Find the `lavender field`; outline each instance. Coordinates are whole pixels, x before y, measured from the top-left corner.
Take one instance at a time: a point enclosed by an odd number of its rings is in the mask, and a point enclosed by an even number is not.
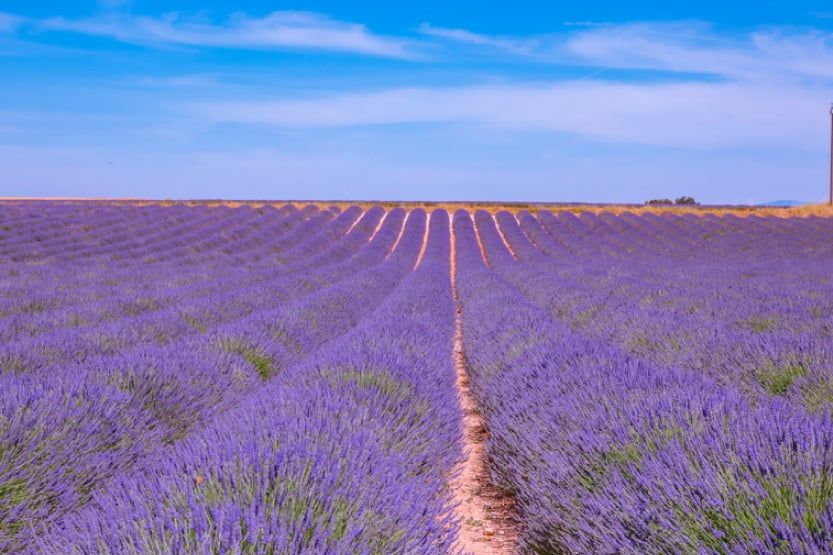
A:
[[[591,213],[463,210],[260,205],[222,206],[41,201],[0,203],[0,553],[79,554],[245,553],[424,554],[436,553],[651,554],[832,553],[833,533],[833,218],[698,213]]]

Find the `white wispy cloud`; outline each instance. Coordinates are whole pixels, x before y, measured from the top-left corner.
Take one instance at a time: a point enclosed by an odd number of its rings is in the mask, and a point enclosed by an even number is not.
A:
[[[0,12],[0,31],[11,32],[25,27],[41,31],[60,31],[107,37],[121,42],[155,46],[170,45],[251,49],[299,49],[337,51],[392,58],[426,60],[426,52],[452,59],[460,53],[459,48],[482,49],[485,56],[501,53],[537,62],[563,66],[584,66],[683,73],[704,73],[735,79],[760,79],[833,78],[833,34],[811,29],[767,28],[741,36],[725,36],[706,23],[694,21],[630,23],[566,24],[548,34],[525,36],[489,35],[462,28],[442,27],[424,23],[417,28],[418,37],[379,35],[360,23],[345,22],[312,12],[278,11],[259,17],[236,12],[222,21],[207,20],[204,14],[190,15],[171,13],[156,17],[132,14],[116,8],[127,4],[126,0],[102,0],[110,9],[86,18],[53,17],[39,20]]]
[[[129,7],[133,4],[133,0],[97,0],[100,6],[106,9],[119,9]]]
[[[121,13],[107,13],[84,19],[70,19],[59,17],[26,21],[30,26],[43,31],[64,31],[111,38],[122,42],[146,45],[172,45],[260,49],[291,48],[349,52],[375,56],[407,59],[419,56],[407,40],[374,34],[363,25],[336,20],[319,14],[303,12],[277,11],[263,17],[252,17],[242,13],[234,14],[222,23],[218,23],[184,17],[174,12],[158,18]]]
[[[540,84],[438,88],[395,89],[362,93],[339,94],[315,99],[289,99],[270,101],[239,101],[198,103],[188,107],[189,112],[208,121],[295,127],[333,127],[417,123],[462,124],[486,125],[508,131],[543,131],[573,134],[608,141],[700,148],[735,146],[783,145],[801,148],[812,148],[819,143],[819,132],[824,123],[818,107],[826,108],[827,91],[823,89],[762,84],[701,82],[631,84],[588,80]]]
[[[135,86],[154,88],[171,89],[175,88],[190,89],[211,89],[216,90],[227,86],[220,76],[211,74],[182,74],[178,75],[160,76],[142,75],[128,78],[123,85],[130,87]]]
[[[540,46],[540,41],[536,39],[508,38],[475,33],[465,29],[437,27],[427,23],[423,23],[419,26],[418,30],[422,35],[450,41],[485,47],[489,47],[519,55],[533,54]]]
[[[419,29],[421,34],[446,41],[498,50],[544,62],[562,65],[585,65],[620,69],[651,70],[680,73],[702,73],[737,79],[833,78],[833,34],[811,29],[766,28],[740,36],[727,36],[719,33],[708,23],[695,21],[612,24],[598,23],[565,24],[566,30],[538,36],[499,36],[482,34],[464,29],[439,28],[424,23]]]
[[[0,32],[9,32],[13,31],[23,22],[23,18],[12,14],[0,12]]]
[[[833,35],[815,30],[791,31],[775,29],[761,30],[742,37],[729,38],[718,34],[707,24],[694,22],[605,25],[569,34],[564,48],[567,55],[588,63],[626,69],[647,69],[676,72],[695,72],[712,74],[735,79],[776,79],[808,77],[833,78]]]
[[[267,84],[242,85],[233,91],[209,90],[217,83],[193,76],[146,82],[164,87],[200,88],[207,101],[187,104],[184,112],[202,122],[320,128],[419,123],[485,126],[504,131],[563,133],[604,141],[696,148],[772,146],[816,150],[823,140],[828,97],[833,75],[833,36],[817,30],[764,29],[742,36],[725,36],[702,22],[572,25],[555,34],[526,37],[489,36],[471,31],[422,24],[418,30],[425,41],[436,41],[432,52],[452,56],[454,43],[495,50],[560,65],[659,71],[674,74],[674,81],[652,80],[637,72],[627,81],[605,80],[598,70],[582,80],[527,82],[508,74],[499,85],[389,87],[353,92],[334,92],[268,100]],[[275,12],[260,19],[237,13],[221,23],[172,15],[155,18],[112,12],[85,19],[53,18],[27,21],[26,25],[45,30],[61,30],[109,37],[130,43],[216,47],[324,49],[398,58],[414,58],[426,45],[407,38],[375,35],[362,25],[334,20],[315,13]],[[700,73],[721,78],[703,79]]]

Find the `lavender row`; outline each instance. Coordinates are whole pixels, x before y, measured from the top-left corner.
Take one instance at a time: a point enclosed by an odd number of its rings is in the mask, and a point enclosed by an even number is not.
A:
[[[138,269],[133,272],[142,279],[141,288],[125,288],[99,301],[84,303],[83,310],[70,306],[68,315],[58,312],[39,313],[29,320],[14,319],[4,322],[0,335],[10,339],[24,334],[24,339],[8,342],[0,366],[31,370],[50,366],[51,362],[80,361],[91,354],[104,354],[126,348],[132,342],[166,344],[183,335],[203,331],[223,321],[241,317],[271,303],[278,303],[314,291],[306,277],[292,277],[291,272],[302,273],[307,270],[302,256],[294,251],[296,263],[278,272],[268,263],[260,266],[238,267],[230,263],[225,272],[206,272],[203,280],[193,280],[194,270],[187,273],[175,268],[165,268],[160,272]],[[328,241],[306,248],[304,256],[312,256],[323,248],[325,252],[335,250],[339,234],[334,233],[337,228],[346,229],[356,216],[347,211],[327,228]],[[358,227],[350,239],[352,252],[361,247],[379,216],[377,212],[370,223]],[[180,276],[189,276],[187,282],[171,291],[167,283],[180,280]],[[63,294],[55,301],[66,305],[73,295]],[[334,255],[332,265],[340,262]]]
[[[335,285],[303,302],[277,309],[273,306],[237,323],[213,330],[201,341],[182,341],[164,348],[144,347],[84,360],[83,364],[47,374],[47,382],[7,373],[2,376],[9,379],[6,412],[10,426],[3,441],[12,447],[0,463],[2,477],[27,495],[9,497],[16,504],[6,512],[0,511],[0,532],[6,532],[11,546],[28,540],[17,532],[33,533],[33,524],[83,503],[116,472],[130,468],[163,446],[184,438],[191,428],[209,416],[234,404],[254,387],[256,382],[282,370],[284,366],[309,354],[321,344],[349,330],[372,305],[365,297],[355,297],[349,285]],[[405,236],[392,261],[407,269],[418,251],[422,233],[419,218],[413,218],[412,231]],[[367,295],[383,292],[392,282],[367,276],[353,280]],[[390,247],[398,229],[394,224],[383,238],[380,230],[378,243]],[[39,394],[22,405],[13,393],[27,394],[33,390]],[[337,303],[341,309],[335,317],[328,317],[328,302]],[[97,414],[104,412],[113,418],[104,428]],[[56,477],[48,471],[65,467],[73,469]],[[61,416],[69,407],[77,408],[70,419]],[[34,452],[52,455],[39,458],[28,456]],[[365,275],[372,267],[359,266]],[[97,433],[85,433],[91,425]],[[375,247],[383,255],[388,249]],[[13,524],[19,529],[2,529]]]
[[[454,313],[449,280],[448,218],[436,211],[431,219],[431,233],[424,260],[357,329],[319,351],[309,362],[288,369],[234,410],[216,418],[196,434],[161,455],[140,472],[120,477],[107,491],[95,495],[93,503],[52,527],[37,543],[42,552],[101,553],[192,552],[275,553],[449,553],[456,529],[449,515],[445,474],[459,458],[460,424],[455,398],[451,346]],[[389,258],[387,272],[410,271],[414,260]]]
[[[812,411],[829,410],[833,401],[833,361],[828,357],[833,345],[833,285],[827,260],[821,256],[793,251],[789,240],[769,244],[769,256],[746,260],[730,256],[736,245],[723,246],[726,256],[700,254],[672,259],[647,252],[567,257],[554,253],[542,231],[531,218],[521,218],[522,231],[512,216],[505,212],[497,216],[503,235],[525,266],[511,267],[503,275],[536,304],[601,342],[614,344],[631,354],[659,364],[704,372],[721,382],[742,385],[750,395],[780,395]],[[493,250],[505,250],[494,238],[494,225],[486,214],[478,214],[478,221]],[[638,243],[638,235],[623,229],[618,232],[620,241]],[[824,233],[811,238],[818,243],[825,243]],[[553,257],[548,261],[541,251],[549,251]],[[657,240],[653,234],[646,236],[649,242]]]
[[[58,261],[47,259],[45,264],[35,266],[18,264],[13,268],[15,288],[6,291],[7,302],[0,306],[0,315],[19,316],[28,313],[42,314],[57,308],[68,309],[90,300],[108,298],[120,290],[149,285],[148,274],[153,273],[156,279],[149,282],[174,290],[206,273],[194,272],[172,283],[165,274],[171,274],[171,265],[152,264],[144,260],[148,245],[139,248],[125,248],[119,251],[120,262],[100,260],[95,264],[84,258],[62,258]],[[178,265],[195,264],[207,269],[212,258],[219,254],[226,263],[211,270],[226,273],[237,269],[237,265],[228,264],[228,256],[218,248],[206,250],[205,239],[223,231],[229,222],[221,217],[219,221],[212,221],[210,226],[196,226],[202,238],[197,241],[182,238],[168,251],[155,244],[156,263],[163,257],[176,261]],[[252,233],[269,241],[275,236],[295,227],[308,211],[297,211],[287,218],[277,217],[272,221],[266,218],[267,226],[253,227]],[[241,254],[245,253],[238,241],[227,238],[220,246]],[[67,234],[59,247],[69,251],[76,238]],[[228,210],[229,214],[238,217],[250,215],[245,212]],[[144,230],[140,227],[134,230],[134,235],[143,236]],[[17,234],[25,238],[27,230],[20,230]],[[310,218],[311,222],[321,218]],[[259,247],[266,248],[261,241]],[[328,211],[319,215],[326,216]]]
[[[14,260],[33,262],[53,258],[69,261],[75,259],[107,257],[111,260],[121,260],[120,253],[144,248],[145,254],[160,250],[157,245],[186,240],[210,239],[225,228],[236,227],[241,222],[249,221],[265,215],[250,209],[197,208],[175,207],[170,209],[142,207],[108,206],[82,219],[73,219],[63,207],[35,206],[35,210],[41,210],[38,221],[43,220],[43,229],[30,223],[22,225],[6,224],[1,227],[8,230],[3,245],[4,252]],[[274,212],[279,217],[294,210],[288,207]],[[300,211],[302,217],[316,210],[313,206]],[[208,234],[203,233],[206,229],[214,231]]]
[[[58,310],[68,311],[93,301],[110,298],[121,291],[140,288],[145,289],[152,287],[171,294],[176,294],[176,290],[188,285],[192,279],[199,279],[200,274],[196,272],[185,279],[174,282],[170,279],[171,269],[169,265],[149,265],[141,261],[141,253],[127,249],[120,255],[133,262],[126,266],[122,263],[105,262],[91,263],[87,260],[77,259],[46,260],[36,266],[17,264],[14,268],[14,288],[5,292],[8,300],[0,305],[0,314],[12,324],[41,316],[49,316],[51,312]],[[72,237],[67,237],[65,246],[72,246]],[[284,224],[286,220],[279,218],[278,224]],[[206,258],[213,253],[207,252]],[[148,279],[152,273],[154,279]]]
[[[463,320],[463,337],[473,388],[484,412],[490,434],[488,449],[495,480],[515,496],[523,520],[522,549],[543,553],[676,553],[825,552],[833,539],[833,492],[829,476],[833,456],[830,416],[812,417],[778,398],[752,401],[738,389],[718,384],[701,373],[657,366],[581,334],[528,300],[482,261],[470,216],[460,212],[454,217],[459,257],[459,287]],[[493,266],[516,264],[510,253],[492,249],[489,261]]]

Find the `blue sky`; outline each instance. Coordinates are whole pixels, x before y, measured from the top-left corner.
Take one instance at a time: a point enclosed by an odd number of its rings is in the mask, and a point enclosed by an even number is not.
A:
[[[686,195],[711,203],[753,203],[779,199],[822,200],[826,191],[829,120],[827,112],[833,93],[833,9],[820,2],[738,2],[473,2],[216,2],[106,1],[0,2],[0,196],[131,196],[164,198],[524,200],[622,202]]]

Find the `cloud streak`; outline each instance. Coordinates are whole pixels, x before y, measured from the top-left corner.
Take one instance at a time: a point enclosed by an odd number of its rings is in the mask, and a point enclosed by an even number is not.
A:
[[[756,32],[734,40],[716,35],[706,23],[606,25],[570,34],[564,46],[565,52],[574,59],[608,67],[712,74],[733,79],[760,79],[833,78],[833,36],[816,30],[793,32],[774,29]]]
[[[110,38],[121,42],[153,46],[169,45],[251,49],[304,49],[355,53],[373,56],[406,59],[419,57],[410,41],[374,34],[363,25],[335,20],[315,13],[283,11],[277,11],[260,18],[239,13],[231,15],[225,22],[217,23],[185,18],[177,14],[167,14],[159,18],[117,13],[109,13],[85,19],[69,19],[58,17],[36,20],[27,20],[27,24],[40,31],[63,31]]]
[[[775,87],[764,84],[694,82],[687,83],[631,84],[587,80],[523,85],[393,89],[373,92],[343,94],[314,99],[286,99],[271,101],[251,101],[206,102],[189,105],[188,111],[199,118],[218,123],[270,125],[282,127],[343,127],[369,125],[421,124],[456,124],[488,126],[503,131],[546,132],[567,133],[605,141],[691,148],[711,148],[731,146],[783,146],[814,149],[824,126],[817,107],[825,105],[827,92],[823,89],[795,87]]]
[[[18,26],[22,23],[23,19],[15,15],[6,13],[0,12],[0,32],[11,32],[17,29]]]
[[[743,36],[729,37],[718,34],[708,23],[694,21],[612,24],[593,24],[571,25],[564,31],[543,35],[519,37],[484,35],[464,29],[439,28],[424,23],[419,29],[420,33],[446,42],[499,50],[538,62],[569,66],[584,65],[631,70],[653,70],[672,73],[707,74],[734,79],[781,79],[814,78],[833,79],[833,35],[812,29],[796,30],[773,28],[763,29]]]
[[[129,7],[133,4],[133,0],[98,0],[99,5],[106,9],[117,9],[122,8]]]
[[[181,104],[169,98],[159,101],[198,125],[229,124],[318,129],[417,124],[464,127],[477,133],[553,133],[598,141],[691,149],[772,147],[816,152],[823,146],[828,95],[833,79],[833,36],[816,30],[792,31],[771,28],[740,36],[719,35],[708,24],[695,22],[610,24],[565,28],[556,34],[521,37],[490,36],[463,29],[422,25],[416,30],[422,38],[394,37],[374,34],[365,26],[310,13],[280,11],[259,18],[237,13],[220,23],[175,15],[148,17],[119,12],[82,19],[28,19],[0,14],[0,28],[14,29],[22,25],[38,31],[61,31],[108,37],[124,42],[154,46],[177,45],[212,48],[325,50],[411,60],[426,52],[449,59],[473,49],[485,59],[496,51],[517,57],[522,63],[545,63],[546,81],[530,82],[509,71],[497,85],[399,87],[382,85],[373,90],[338,92],[316,82],[306,89],[326,92],[268,99],[270,87],[260,75],[256,84],[224,88],[221,80],[195,76],[150,78],[139,86],[196,90],[206,101]],[[558,67],[589,67],[583,79],[558,80]],[[599,68],[634,70],[617,73],[618,81],[604,79],[614,73]],[[663,72],[663,80],[642,70]]]
[[[203,17],[191,17],[176,13],[153,17],[107,10],[92,17],[74,19],[59,17],[38,19],[0,12],[0,32],[12,33],[24,28],[40,32],[58,31],[105,37],[122,42],[156,47],[177,46],[262,50],[289,49],[329,51],[398,59],[428,61],[427,53],[450,61],[478,49],[485,56],[504,55],[517,56],[519,60],[567,67],[584,66],[634,70],[649,70],[680,74],[706,74],[732,79],[760,80],[833,79],[833,35],[813,29],[794,30],[767,28],[742,36],[727,37],[718,33],[707,23],[694,21],[571,25],[549,34],[522,36],[488,35],[461,28],[438,27],[424,22],[416,30],[419,36],[389,36],[374,33],[363,24],[347,22],[310,12],[276,11],[260,18],[236,12],[222,21],[208,21]],[[107,0],[114,7],[125,0]]]
[[[422,35],[448,41],[462,43],[482,47],[489,47],[516,55],[531,55],[540,47],[540,41],[536,39],[514,39],[498,37],[475,33],[464,29],[437,27],[427,23],[422,23],[417,30]]]

